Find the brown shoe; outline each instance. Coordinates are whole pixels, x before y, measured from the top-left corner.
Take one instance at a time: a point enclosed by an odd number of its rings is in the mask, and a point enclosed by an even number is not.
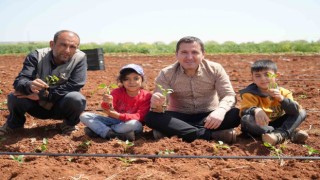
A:
[[[70,135],[77,131],[78,130],[80,129],[76,126],[67,125],[64,121],[62,124],[61,123],[59,128],[60,128],[62,134],[66,135]]]
[[[117,138],[123,141],[126,141],[127,140],[131,142],[135,141],[135,135],[134,131],[132,131],[125,133],[118,133],[111,129],[110,129],[107,134],[106,139],[110,139]]]
[[[232,128],[230,129],[214,131],[212,133],[212,139],[218,141],[223,141],[225,143],[231,144],[236,142],[236,131]]]
[[[287,138],[286,137],[283,133],[277,131],[273,131],[275,132],[267,133],[263,134],[262,137],[262,141],[274,146],[275,145],[283,143]]]
[[[290,140],[294,143],[304,143],[308,138],[309,137],[307,132],[302,130],[295,130],[292,134],[290,138]]]

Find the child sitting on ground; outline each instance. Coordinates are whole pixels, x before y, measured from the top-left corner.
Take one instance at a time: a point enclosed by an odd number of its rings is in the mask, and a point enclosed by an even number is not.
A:
[[[110,95],[106,93],[103,97],[103,103],[102,101],[101,106],[108,116],[103,116],[93,113],[87,112],[83,113],[80,117],[81,122],[88,126],[84,129],[86,134],[90,137],[97,137],[99,136],[106,139],[117,138],[123,140],[135,141],[135,134],[142,133],[143,129],[143,123],[144,117],[150,109],[150,105],[151,93],[143,89],[144,75],[142,67],[138,65],[134,64],[129,64],[121,68],[118,80],[120,87],[113,90]]]
[[[308,137],[307,132],[295,129],[306,119],[306,111],[301,108],[297,102],[293,100],[292,92],[277,85],[276,78],[279,75],[276,64],[270,60],[257,60],[251,67],[251,71],[253,83],[244,89],[240,90],[240,94],[242,99],[240,110],[241,122],[241,128],[242,132],[250,134],[254,136],[262,136],[262,141],[274,145],[282,143],[289,138],[292,142],[299,143],[305,142]]]

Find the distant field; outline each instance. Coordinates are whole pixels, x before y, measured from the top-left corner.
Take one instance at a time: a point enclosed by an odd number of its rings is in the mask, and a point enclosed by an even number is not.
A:
[[[259,43],[248,42],[244,43],[237,43],[229,41],[223,43],[219,43],[212,41],[205,42],[205,49],[206,53],[210,54],[223,53],[297,53],[301,54],[310,53],[316,53],[320,52],[320,41],[313,42],[309,42],[304,40],[298,40],[296,41],[282,41],[277,43],[269,41],[266,41]],[[175,48],[176,42],[172,42],[168,44],[162,42],[146,43],[133,43],[129,42],[125,43],[119,43],[105,42],[107,43],[99,44],[93,43],[81,44],[80,49],[88,49],[103,48],[105,53],[130,53],[145,54],[154,55],[167,54],[171,54],[175,52]],[[26,54],[35,49],[46,47],[50,44],[48,43],[43,43],[32,42],[28,43],[16,43],[0,44],[0,54],[15,54],[22,53]]]

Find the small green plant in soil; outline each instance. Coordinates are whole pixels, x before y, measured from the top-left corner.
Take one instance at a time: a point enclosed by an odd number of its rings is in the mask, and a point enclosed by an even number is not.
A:
[[[129,141],[128,140],[124,141],[119,140],[118,143],[119,144],[121,145],[123,149],[123,153],[127,153],[128,149],[133,146],[134,146],[134,143]],[[137,160],[138,159],[132,158],[120,157],[119,160],[120,160],[127,166],[131,164],[133,162]]]
[[[89,148],[90,145],[91,147],[91,141],[90,140],[86,140],[82,142],[78,147],[80,149],[84,150],[88,150]]]
[[[128,166],[133,163],[133,162],[137,160],[136,158],[127,158],[119,157],[121,158],[117,158],[125,164],[125,166]]]
[[[265,142],[264,141],[263,145],[271,150],[271,155],[277,156],[280,162],[280,166],[283,166],[284,165],[284,161],[281,157],[283,154],[282,148],[283,149],[286,147],[284,146],[279,147],[281,148],[277,148],[269,143]]]
[[[20,164],[24,162],[24,155],[17,155],[19,156],[10,155],[10,158],[19,163]]]
[[[128,140],[124,141],[119,140],[118,143],[119,144],[121,145],[123,149],[123,153],[127,153],[127,151],[130,147],[134,146],[134,143],[129,141]]]
[[[164,151],[159,151],[158,155],[168,155],[175,154],[174,150],[167,149]]]
[[[298,95],[298,98],[301,99],[306,99],[307,97],[307,95],[303,94]]]
[[[224,141],[218,141],[218,143],[215,143],[211,146],[213,147],[213,151],[214,153],[218,153],[220,149],[230,149],[230,146],[227,145],[222,142]]]
[[[42,143],[39,147],[35,149],[35,152],[42,153],[40,152],[44,152],[48,150],[48,139],[47,138],[43,138]]]
[[[0,107],[5,106],[3,105],[7,105],[7,100],[4,101],[0,103]]]
[[[320,154],[320,151],[316,149],[315,149],[312,147],[308,145],[301,145],[304,147],[308,149],[308,155],[310,156],[316,154]]]

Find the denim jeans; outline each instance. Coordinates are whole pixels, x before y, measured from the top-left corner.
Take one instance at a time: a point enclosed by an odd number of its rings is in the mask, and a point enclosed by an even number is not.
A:
[[[248,133],[254,136],[260,136],[265,133],[269,133],[274,131],[275,130],[284,132],[289,138],[291,135],[298,126],[305,120],[306,116],[306,111],[304,110],[300,110],[299,114],[294,115],[290,115],[286,114],[279,118],[275,120],[270,122],[269,124],[265,126],[261,126],[257,125],[255,121],[255,117],[252,115],[244,115],[241,119],[241,128],[242,132]]]
[[[107,135],[109,130],[111,129],[117,133],[126,133],[132,131],[136,133],[142,133],[143,129],[143,126],[141,122],[137,120],[122,121],[120,120],[96,114],[95,113],[85,112],[86,113],[82,113],[80,117],[80,121],[83,123],[102,138],[106,138]]]
[[[20,128],[24,126],[26,120],[25,113],[29,113],[32,116],[41,119],[59,119],[64,121],[67,125],[74,126],[80,122],[79,117],[84,110],[86,106],[86,100],[84,96],[79,92],[70,92],[62,98],[55,103],[53,107],[49,110],[45,109],[39,105],[38,101],[31,100],[26,98],[18,98],[12,94],[12,93],[8,95],[8,108],[10,113],[7,119],[7,123],[10,128]]]

